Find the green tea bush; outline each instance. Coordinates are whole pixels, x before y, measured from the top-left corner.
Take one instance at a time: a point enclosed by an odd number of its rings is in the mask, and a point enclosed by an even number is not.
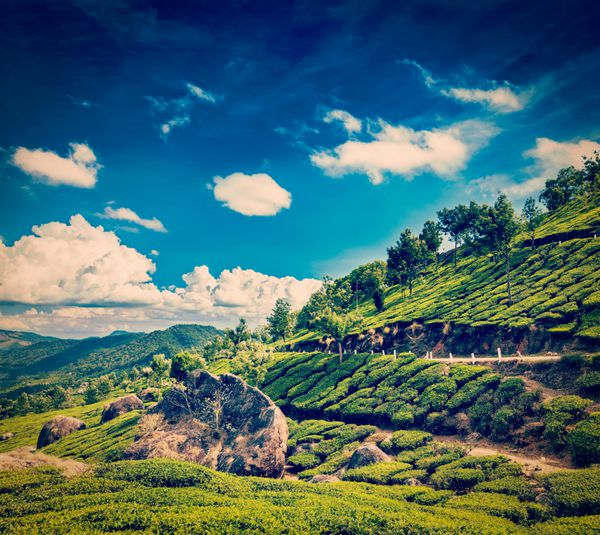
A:
[[[470,404],[479,396],[488,389],[496,386],[500,381],[500,376],[497,374],[487,373],[467,383],[454,394],[449,400],[446,406],[448,410],[453,411]]]
[[[398,462],[384,462],[369,465],[354,469],[348,470],[344,475],[344,480],[377,484],[389,484],[391,477],[400,472],[406,471],[412,468],[410,464]]]
[[[298,453],[299,454],[292,455],[286,459],[287,463],[291,465],[298,470],[306,470],[312,468],[321,464],[321,459],[316,455],[308,452]]]
[[[396,431],[389,437],[380,443],[380,447],[387,453],[392,454],[396,454],[405,450],[413,450],[425,445],[433,439],[432,435],[430,433],[421,431],[411,431],[406,430],[402,431]]]
[[[495,392],[495,398],[498,405],[504,405],[509,403],[525,391],[525,384],[523,380],[519,378],[508,378],[499,384]]]
[[[450,470],[438,469],[430,478],[430,483],[435,487],[439,489],[447,489],[457,491],[469,490],[479,483],[486,479],[485,473],[481,469],[469,468],[459,468]]]
[[[591,414],[589,418],[578,423],[568,434],[566,440],[568,449],[572,456],[575,463],[580,466],[588,466],[592,464],[600,463],[600,413],[596,412]]]
[[[591,394],[596,394],[600,392],[600,371],[591,371],[586,373],[579,377],[577,381],[577,385],[583,390]]]
[[[542,477],[541,481],[547,490],[548,502],[558,516],[600,515],[600,466],[591,468],[569,471],[559,471]]]
[[[523,501],[530,501],[534,499],[536,495],[531,484],[524,477],[509,476],[482,482],[476,485],[474,489],[477,492],[488,492],[512,495]]]
[[[577,421],[581,416],[586,408],[590,406],[593,402],[587,399],[572,395],[559,396],[550,400],[543,405],[545,411],[544,418],[545,429],[544,430],[544,437],[552,443],[556,449],[563,447],[566,444],[567,426]]]
[[[526,522],[528,518],[528,510],[516,497],[503,494],[499,494],[484,492],[473,492],[465,495],[453,497],[448,500],[445,507],[457,507],[463,509],[468,509],[479,512],[484,512],[496,516],[507,518],[514,522],[522,524]]]

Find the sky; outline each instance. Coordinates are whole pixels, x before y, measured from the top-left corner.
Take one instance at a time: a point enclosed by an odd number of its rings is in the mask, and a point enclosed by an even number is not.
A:
[[[469,201],[492,202],[500,190],[519,208],[527,196],[538,196],[545,180],[600,148],[600,37],[596,28],[600,8],[595,1],[548,2],[469,1],[211,2],[116,0],[60,0],[56,1],[4,0],[0,5],[0,305],[0,327],[66,337],[105,335],[116,329],[147,331],[190,321],[229,327],[245,316],[254,326],[262,322],[279,296],[301,308],[324,275],[342,276],[358,265],[381,257],[406,226],[416,231],[441,208]]]

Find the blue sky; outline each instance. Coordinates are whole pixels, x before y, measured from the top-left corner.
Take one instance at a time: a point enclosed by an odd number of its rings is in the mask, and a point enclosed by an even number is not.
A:
[[[185,320],[230,324],[243,314],[259,321],[271,299],[284,295],[299,305],[323,274],[339,275],[368,260],[382,256],[404,227],[418,228],[440,208],[470,199],[490,201],[499,189],[507,192],[517,205],[561,167],[600,147],[600,40],[595,22],[600,11],[595,2],[570,2],[548,8],[547,2],[368,2],[150,2],[129,0],[77,1],[3,1],[0,23],[0,65],[4,74],[0,90],[0,234],[5,245],[0,249],[0,326],[67,335],[103,334],[118,323],[143,330]],[[207,295],[196,293],[174,304],[191,287],[181,276],[205,265],[211,272]],[[84,219],[76,233],[81,256],[64,245],[74,231],[69,219],[78,213]],[[117,237],[105,254],[112,264],[83,251],[104,251],[99,242],[111,231]],[[239,267],[242,271],[229,271],[236,292],[229,292],[219,273]],[[123,287],[156,295],[147,299],[129,298]],[[102,279],[86,287],[84,274],[92,272]],[[32,226],[61,223],[36,234]],[[136,251],[135,259],[128,262],[126,247]],[[125,276],[120,262],[127,262],[132,272]]]

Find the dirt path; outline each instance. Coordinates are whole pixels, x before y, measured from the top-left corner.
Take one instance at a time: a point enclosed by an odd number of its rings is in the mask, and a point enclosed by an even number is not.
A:
[[[502,455],[522,465],[525,473],[531,475],[537,472],[548,473],[562,470],[573,469],[568,459],[551,456],[543,452],[536,450],[518,449],[493,443],[483,440],[474,443],[468,442],[457,436],[434,435],[434,440],[441,442],[449,442],[458,443],[469,448],[469,455],[477,456]]]
[[[88,464],[70,459],[64,459],[38,452],[31,446],[26,446],[4,453],[0,453],[0,470],[15,470],[45,466],[51,466],[61,469],[67,477],[74,477],[83,474],[91,468]]]

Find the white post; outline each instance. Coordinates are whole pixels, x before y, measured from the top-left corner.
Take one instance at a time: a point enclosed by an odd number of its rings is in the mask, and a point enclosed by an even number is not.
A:
[[[475,357],[474,353],[471,353],[471,358],[473,366],[475,363]]]
[[[357,354],[357,350],[355,348],[354,352],[355,356]]]
[[[385,355],[385,351],[386,350],[382,349],[382,355]]]
[[[517,354],[519,358],[520,362],[521,361],[523,360],[523,356],[519,350],[517,350]]]
[[[374,352],[372,349],[371,352],[372,356],[374,353]]]
[[[394,355],[395,360],[397,357],[397,351],[395,348],[393,353]]]
[[[453,360],[453,356],[451,352],[449,354],[450,361],[452,362]]]
[[[501,348],[499,347],[497,348],[498,358],[498,362],[500,362],[502,358]]]

